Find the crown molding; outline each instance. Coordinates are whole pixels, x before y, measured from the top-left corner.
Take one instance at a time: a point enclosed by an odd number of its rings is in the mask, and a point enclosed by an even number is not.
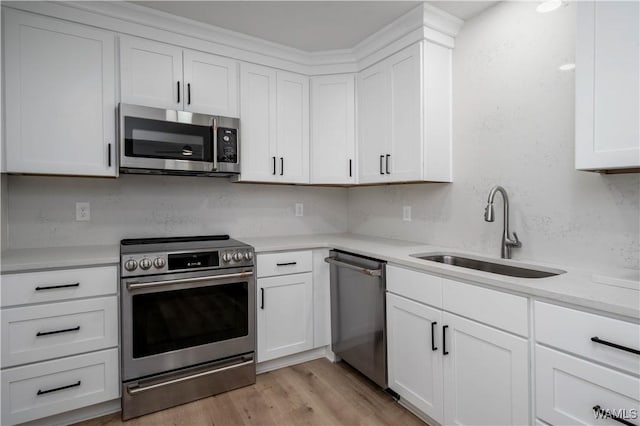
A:
[[[333,50],[318,52],[308,52],[215,26],[180,17],[161,11],[122,1],[106,2],[51,1],[41,2],[9,1],[2,2],[2,6],[53,17],[120,33],[154,40],[169,44],[307,75],[318,75],[357,72],[409,45],[422,40],[427,40],[450,48],[454,48],[454,38],[462,26],[463,21],[424,2],[349,49]]]

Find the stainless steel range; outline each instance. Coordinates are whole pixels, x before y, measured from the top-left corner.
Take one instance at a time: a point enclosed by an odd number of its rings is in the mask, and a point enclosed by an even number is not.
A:
[[[252,247],[224,235],[196,237],[132,239],[121,240],[122,392],[122,418],[127,419],[229,390],[255,383],[255,349],[256,345],[254,253]]]

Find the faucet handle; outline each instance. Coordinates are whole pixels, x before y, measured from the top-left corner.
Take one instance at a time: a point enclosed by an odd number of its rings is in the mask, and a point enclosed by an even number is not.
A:
[[[514,240],[511,240],[509,245],[513,247],[519,248],[522,247],[522,244],[518,237],[516,232],[513,232],[513,234]]]

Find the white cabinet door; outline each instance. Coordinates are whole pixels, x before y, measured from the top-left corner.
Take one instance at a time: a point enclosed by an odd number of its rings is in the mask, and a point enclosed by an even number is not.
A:
[[[577,2],[576,65],[576,169],[603,170],[640,167],[640,2]]]
[[[257,317],[258,327],[258,350],[257,361],[261,362],[311,349],[313,348],[313,290],[312,273],[289,275],[258,279],[257,284],[258,292],[257,297],[258,313]]]
[[[444,425],[517,425],[529,423],[529,382],[528,341],[490,327],[447,313],[443,313],[443,323],[446,327],[442,337],[444,374]]]
[[[288,183],[309,183],[309,78],[301,75],[277,71],[277,152],[280,181]]]
[[[184,50],[184,84],[187,90],[185,98],[184,110],[198,113],[231,117],[238,117],[238,84],[237,79],[238,65],[235,60],[196,51]]]
[[[242,161],[241,180],[246,181],[277,182],[281,178],[277,175],[276,130],[276,70],[269,68],[250,64],[242,63],[240,77],[240,121],[241,157]]]
[[[311,138],[310,142],[311,172],[311,183],[330,184],[350,184],[355,183],[356,170],[355,157],[355,83],[353,73],[343,75],[311,77]]]
[[[121,101],[124,103],[176,110],[182,110],[184,94],[186,93],[183,83],[183,64],[182,49],[178,47],[148,40],[124,36],[120,36]]]
[[[357,81],[358,101],[358,159],[359,183],[370,183],[385,182],[389,180],[389,176],[386,172],[386,156],[390,155],[391,119],[391,109],[389,83],[389,72],[384,63],[379,63],[359,73]]]
[[[388,65],[390,78],[391,128],[390,148],[387,153],[390,154],[388,167],[390,174],[390,180],[396,182],[422,180],[422,139],[422,84],[421,69],[422,59],[421,44],[417,43],[390,57],[385,61]]]
[[[414,406],[441,424],[443,420],[443,381],[441,344],[440,340],[441,318],[441,311],[392,294],[387,292],[388,376],[389,387]]]
[[[613,420],[596,419],[594,407],[598,407],[633,424],[637,423],[637,417],[640,412],[640,382],[638,378],[536,344],[536,416],[551,424],[579,425],[620,424]]]
[[[5,103],[6,149],[6,168],[8,172],[77,175],[116,176],[115,148],[115,34],[90,27],[15,11],[3,8],[4,30]]]

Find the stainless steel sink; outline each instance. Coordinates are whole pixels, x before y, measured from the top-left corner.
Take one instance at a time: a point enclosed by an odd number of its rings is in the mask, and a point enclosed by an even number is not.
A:
[[[523,264],[513,265],[506,263],[499,263],[490,259],[465,255],[464,256],[451,253],[426,253],[424,254],[414,254],[410,256],[425,260],[430,261],[471,269],[502,275],[523,278],[544,278],[559,275],[567,272],[563,270]]]

